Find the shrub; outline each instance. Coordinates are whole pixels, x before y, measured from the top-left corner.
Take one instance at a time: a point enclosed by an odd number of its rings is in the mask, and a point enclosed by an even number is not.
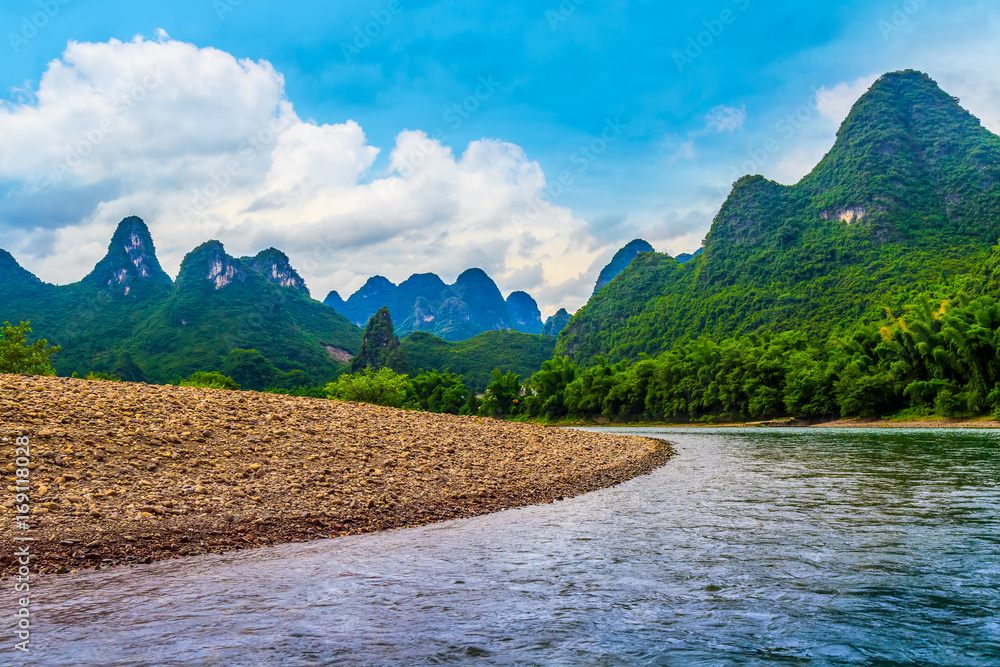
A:
[[[241,386],[231,378],[218,372],[196,372],[189,377],[180,381],[179,386],[231,390],[240,390]]]
[[[408,375],[400,374],[387,367],[375,370],[370,366],[358,373],[343,375],[335,381],[327,384],[325,390],[328,398],[346,401],[351,401],[391,407],[402,407],[406,400],[407,392],[410,385]]]
[[[468,401],[469,391],[466,387],[461,376],[450,373],[440,373],[436,371],[428,371],[415,376],[410,383],[410,399],[407,407],[434,413],[440,413],[459,414]]]
[[[90,381],[98,381],[121,382],[121,378],[107,373],[91,372],[83,379]]]
[[[25,335],[32,332],[29,322],[22,322],[17,326],[12,326],[9,322],[5,322],[0,330],[0,373],[12,374],[55,375],[55,371],[50,366],[50,356],[61,349],[57,346],[49,346],[45,338],[28,345]]]

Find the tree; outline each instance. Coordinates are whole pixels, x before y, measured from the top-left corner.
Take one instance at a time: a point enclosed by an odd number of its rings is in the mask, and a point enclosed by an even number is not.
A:
[[[407,375],[397,373],[390,368],[375,369],[368,367],[362,372],[343,375],[335,381],[326,385],[327,398],[345,401],[352,401],[392,407],[402,407],[405,401],[410,383]]]
[[[498,368],[492,372],[493,381],[488,385],[480,406],[479,414],[483,416],[490,416],[498,419],[517,415],[521,412],[522,394],[521,376],[514,373],[503,374]]]
[[[435,413],[459,414],[467,403],[470,392],[465,385],[462,377],[452,373],[440,373],[436,371],[428,371],[415,376],[411,381],[411,393],[409,405],[420,410]]]
[[[49,346],[47,340],[41,339],[29,345],[25,335],[32,332],[29,322],[22,322],[17,326],[12,326],[9,322],[5,322],[0,330],[0,373],[8,374],[55,375],[50,363],[50,356],[59,351],[61,347],[55,346]]]
[[[388,308],[382,307],[370,319],[365,329],[360,350],[352,363],[352,371],[357,372],[369,367],[378,370],[384,368],[389,368],[400,374],[408,372],[408,366],[405,354],[401,348],[399,339],[394,335],[394,326]]]
[[[568,411],[566,403],[566,394],[567,388],[576,378],[578,367],[566,357],[557,356],[550,360],[544,362],[541,369],[532,376],[530,383],[532,394],[527,401],[529,411],[532,416],[544,416],[550,419],[566,415]]]
[[[209,388],[227,390],[240,390],[242,387],[231,378],[219,372],[196,372],[189,377],[180,381],[179,386],[186,387]]]

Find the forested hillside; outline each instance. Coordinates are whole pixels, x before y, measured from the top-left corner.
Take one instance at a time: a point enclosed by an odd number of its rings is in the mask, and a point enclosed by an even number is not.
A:
[[[740,179],[721,208],[704,243],[703,254],[682,265],[666,255],[642,253],[576,315],[559,339],[558,351],[586,364],[599,354],[612,361],[657,354],[682,341],[705,334],[717,338],[756,332],[801,331],[820,338],[861,324],[881,321],[887,308],[898,313],[917,293],[950,289],[985,259],[1000,233],[1000,140],[923,73],[908,71],[883,75],[855,105],[838,133],[835,145],[811,173],[794,186],[784,186],[755,175]]]

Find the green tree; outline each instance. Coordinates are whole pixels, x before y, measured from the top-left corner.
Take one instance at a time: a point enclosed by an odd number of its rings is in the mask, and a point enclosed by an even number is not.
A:
[[[49,346],[47,340],[41,339],[32,344],[28,344],[26,334],[32,332],[29,322],[22,322],[17,326],[12,326],[9,322],[5,322],[0,329],[0,373],[8,374],[55,375],[50,363],[50,356],[61,349],[57,346]]]
[[[393,322],[388,308],[383,307],[371,317],[366,327],[359,352],[352,362],[352,371],[357,372],[369,367],[377,370],[388,367],[400,375],[409,371],[405,354],[401,348],[399,339],[395,336]]]
[[[408,404],[417,409],[434,413],[440,413],[459,414],[467,403],[470,392],[466,386],[462,377],[452,373],[440,373],[436,371],[426,371],[412,378],[410,386],[411,394]]]
[[[522,412],[523,390],[521,382],[521,376],[514,373],[503,374],[499,369],[495,369],[492,373],[493,380],[487,387],[480,405],[479,415],[497,418],[505,418],[518,415]]]
[[[242,386],[231,378],[221,373],[212,371],[214,372],[197,372],[179,382],[179,386],[186,387],[207,388],[229,390],[240,390]]]
[[[568,387],[576,378],[578,366],[566,357],[557,356],[550,360],[544,362],[541,369],[531,377],[530,384],[531,394],[526,401],[529,414],[534,417],[544,416],[550,419],[567,415],[569,411],[566,401],[566,392]]]
[[[387,367],[376,369],[369,367],[358,373],[343,375],[335,381],[326,385],[327,398],[345,401],[351,401],[391,407],[402,407],[405,402],[410,384],[408,375],[398,373]]]

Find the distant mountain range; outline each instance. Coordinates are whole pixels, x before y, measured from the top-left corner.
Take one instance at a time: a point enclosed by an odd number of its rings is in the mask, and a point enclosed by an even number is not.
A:
[[[462,341],[484,332],[510,330],[539,335],[544,327],[537,303],[530,295],[521,291],[513,292],[505,300],[494,281],[483,270],[474,268],[463,272],[452,285],[447,285],[438,275],[431,273],[414,275],[397,286],[383,276],[374,276],[345,301],[336,290],[330,293],[323,302],[359,326],[363,326],[379,308],[387,307],[391,313],[397,334],[403,336],[416,331],[430,333],[449,341]]]
[[[952,289],[987,258],[1000,233],[1000,140],[925,74],[911,70],[883,75],[856,103],[839,130],[835,144],[818,165],[796,185],[785,186],[758,175],[739,179],[721,208],[704,243],[704,253],[685,263],[665,255],[645,251],[649,244],[629,244],[596,293],[560,336],[557,351],[587,363],[598,354],[612,360],[659,354],[681,340],[706,334],[717,338],[747,333],[797,329],[819,337],[849,333],[860,323],[881,321],[887,308],[896,313],[918,292]],[[629,265],[612,280],[610,274],[631,255]]]
[[[281,371],[306,373],[313,382],[338,372],[360,345],[361,329],[309,296],[307,288],[284,254],[272,247],[253,257],[233,258],[217,240],[204,243],[185,257],[175,282],[161,269],[147,225],[135,216],[120,222],[106,254],[90,274],[78,283],[64,286],[48,285],[18,265],[10,254],[0,249],[0,321],[30,321],[36,334],[63,348],[52,358],[58,373],[114,372],[128,379],[162,382],[197,371],[218,369],[224,356],[235,348],[257,349]]]

